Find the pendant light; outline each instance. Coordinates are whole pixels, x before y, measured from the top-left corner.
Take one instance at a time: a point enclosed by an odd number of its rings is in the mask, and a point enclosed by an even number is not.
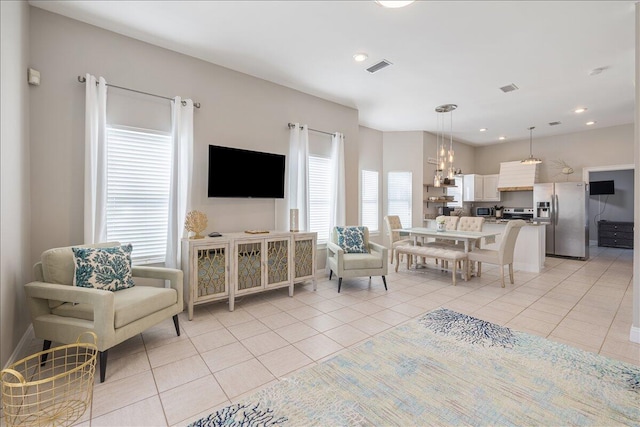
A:
[[[530,132],[530,156],[527,158],[521,161],[522,164],[538,164],[542,163],[542,160],[538,158],[534,158],[532,152],[532,133],[534,128],[535,130],[535,127],[531,126],[533,127],[528,128]]]
[[[453,139],[452,132],[452,112],[457,108],[457,104],[445,104],[435,108],[437,115],[436,144],[436,156],[437,164],[434,179],[434,186],[439,187],[442,183],[445,176],[449,179],[453,179],[455,174],[454,161]],[[445,135],[445,119],[444,114],[449,113],[450,123],[448,147]],[[439,125],[442,120],[442,126]]]

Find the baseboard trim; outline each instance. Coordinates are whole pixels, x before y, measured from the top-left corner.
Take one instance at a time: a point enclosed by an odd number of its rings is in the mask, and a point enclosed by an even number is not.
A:
[[[636,343],[640,343],[640,327],[638,327],[632,326],[630,330],[630,341]]]
[[[25,354],[24,349],[25,351],[26,347],[34,337],[33,326],[34,325],[30,324],[16,347],[10,357],[3,369],[5,369],[12,364],[19,360],[20,355]]]

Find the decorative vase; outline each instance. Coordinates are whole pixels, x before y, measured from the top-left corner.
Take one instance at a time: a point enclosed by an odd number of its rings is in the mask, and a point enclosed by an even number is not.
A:
[[[291,210],[290,208],[290,231],[293,232],[298,232],[299,230],[299,209],[292,208]]]
[[[444,223],[437,223],[437,226],[436,231],[438,232],[442,232],[446,231],[446,224]]]

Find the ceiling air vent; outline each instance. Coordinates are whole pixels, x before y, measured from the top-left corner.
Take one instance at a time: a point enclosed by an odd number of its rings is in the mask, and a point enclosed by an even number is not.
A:
[[[392,65],[392,63],[386,60],[383,60],[379,62],[366,69],[366,71],[371,72],[369,73],[374,73],[390,65]]]
[[[501,87],[500,90],[501,90],[505,93],[511,92],[519,89],[515,84],[511,84]]]
[[[559,121],[556,121],[548,123],[549,126],[554,126],[559,125],[562,123]]]

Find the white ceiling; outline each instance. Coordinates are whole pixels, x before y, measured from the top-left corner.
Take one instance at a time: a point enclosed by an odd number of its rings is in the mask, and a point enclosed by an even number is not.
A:
[[[386,9],[369,0],[347,1],[29,1],[32,5],[336,102],[359,110],[360,124],[383,131],[436,130],[436,106],[451,102],[459,105],[453,116],[454,138],[476,145],[494,144],[502,134],[510,141],[529,138],[529,126],[536,126],[534,138],[629,123],[634,121],[634,84],[635,22],[634,1],[420,1],[401,9]],[[384,58],[394,64],[372,75],[364,70]],[[355,63],[352,54],[365,51],[370,57],[364,63]],[[505,94],[498,88],[514,83],[520,90]],[[590,76],[589,71],[599,67],[608,67],[602,74]],[[580,115],[571,112],[581,105],[589,109]],[[593,127],[584,126],[589,119],[597,122]],[[560,126],[548,126],[552,121],[562,121]]]

